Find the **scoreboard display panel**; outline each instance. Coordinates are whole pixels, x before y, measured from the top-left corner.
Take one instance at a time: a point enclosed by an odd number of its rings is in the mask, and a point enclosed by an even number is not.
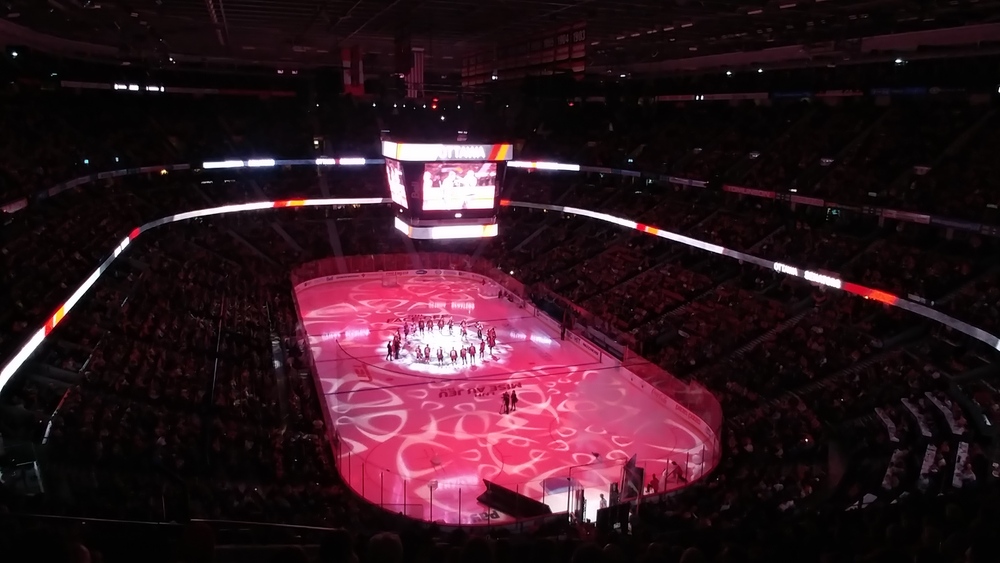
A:
[[[499,196],[507,161],[513,159],[513,146],[509,143],[483,144],[426,144],[383,141],[382,146],[389,195],[396,206],[395,227],[412,238],[431,239],[492,237],[498,234],[496,219],[499,206]]]
[[[386,174],[391,198],[393,202],[401,206],[405,209],[409,208],[408,204],[405,185],[403,179],[403,173],[402,164],[398,161],[390,159],[385,159]]]
[[[428,211],[477,210],[491,209],[495,206],[497,195],[497,162],[433,162],[424,164],[422,182],[422,195],[423,210]]]

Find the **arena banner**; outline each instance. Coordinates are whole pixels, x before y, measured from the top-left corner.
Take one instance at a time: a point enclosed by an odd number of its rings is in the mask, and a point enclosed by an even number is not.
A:
[[[737,194],[769,199],[774,199],[776,195],[775,192],[766,190],[750,188],[740,186],[730,185],[723,185],[723,191]]]
[[[823,98],[847,98],[860,97],[864,96],[864,92],[859,90],[827,90],[816,93],[816,97]]]
[[[615,174],[617,171],[613,169],[604,167],[581,167],[581,170],[585,170],[586,172],[590,172],[602,174]]]
[[[919,214],[902,211],[891,209],[880,209],[880,215],[885,218],[901,220],[921,224],[929,224],[931,220],[930,215]]]
[[[822,199],[803,196],[797,195],[791,195],[789,199],[790,202],[819,207],[824,207],[826,202]]]
[[[670,183],[684,186],[704,188],[708,183],[704,181],[682,178],[674,176],[664,176],[660,178]]]

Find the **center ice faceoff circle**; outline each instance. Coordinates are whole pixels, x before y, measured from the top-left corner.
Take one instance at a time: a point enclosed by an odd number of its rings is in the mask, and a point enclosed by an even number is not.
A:
[[[553,513],[566,510],[568,468],[585,465],[574,470],[573,479],[585,483],[591,507],[596,513],[597,497],[619,478],[621,463],[633,454],[647,466],[647,474],[656,474],[674,462],[685,470],[690,481],[703,466],[706,437],[635,387],[614,368],[605,365],[509,301],[491,296],[478,281],[449,276],[419,276],[399,279],[399,287],[382,287],[380,280],[331,283],[304,289],[297,295],[320,380],[341,444],[340,472],[351,487],[372,502],[397,505],[414,517],[474,524],[486,510],[476,502],[485,478],[552,506]],[[450,350],[475,345],[476,359],[450,361]],[[501,396],[514,391],[519,398],[516,409],[506,414]],[[486,343],[491,328],[496,336],[492,355],[488,346],[480,357],[480,342]],[[431,349],[431,359],[417,358],[416,347]],[[399,355],[387,347],[399,330]],[[466,321],[466,337],[461,334],[461,321]],[[445,354],[442,363],[437,360],[438,348]]]
[[[385,361],[392,362],[394,367],[403,366],[417,373],[445,375],[475,373],[488,363],[503,364],[508,362],[512,349],[511,342],[525,337],[505,327],[502,333],[493,324],[463,315],[453,316],[448,313],[402,315],[391,321],[398,328],[389,336],[381,350],[384,354]]]

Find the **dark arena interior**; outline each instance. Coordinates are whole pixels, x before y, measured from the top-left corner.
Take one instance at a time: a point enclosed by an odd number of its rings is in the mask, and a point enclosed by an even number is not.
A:
[[[287,0],[4,0],[0,10],[0,561],[15,563],[437,563],[995,563],[1000,557],[1000,0],[628,0]]]

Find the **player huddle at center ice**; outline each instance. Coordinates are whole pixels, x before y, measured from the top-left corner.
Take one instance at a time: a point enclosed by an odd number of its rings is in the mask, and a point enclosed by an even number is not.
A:
[[[460,345],[446,353],[442,346],[436,349],[436,360],[438,365],[445,365],[446,354],[452,365],[458,365],[459,361],[464,365],[475,364],[477,352],[481,361],[485,359],[486,348],[489,349],[490,357],[495,359],[493,351],[496,345],[496,329],[491,327],[485,331],[481,322],[470,322],[463,320],[460,324]],[[399,360],[401,349],[411,349],[410,336],[422,336],[437,329],[438,333],[453,336],[455,327],[453,319],[443,317],[415,316],[404,319],[401,329],[397,329],[391,340],[386,345],[386,361]],[[422,347],[419,342],[412,346],[416,361],[430,364],[433,360],[431,347],[427,343]],[[469,328],[475,330],[478,341],[478,350],[475,342],[469,339]]]

